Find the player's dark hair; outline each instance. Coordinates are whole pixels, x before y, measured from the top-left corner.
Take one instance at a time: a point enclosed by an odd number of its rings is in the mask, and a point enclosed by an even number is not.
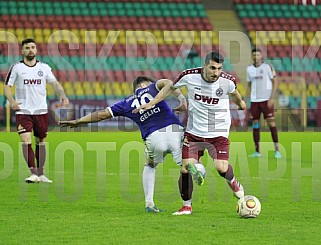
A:
[[[146,81],[150,82],[154,82],[154,79],[150,78],[152,77],[144,76],[138,76],[133,82],[133,87],[134,93],[136,89],[139,84]]]
[[[23,40],[21,44],[22,46],[29,43],[35,43],[35,40],[32,38],[27,38]]]
[[[256,52],[260,52],[261,54],[261,49],[260,49],[256,47],[255,46],[252,50],[252,53]]]
[[[214,61],[218,63],[223,63],[224,61],[224,57],[217,51],[213,51],[209,53],[208,53],[205,58],[205,64],[209,64],[210,60]]]

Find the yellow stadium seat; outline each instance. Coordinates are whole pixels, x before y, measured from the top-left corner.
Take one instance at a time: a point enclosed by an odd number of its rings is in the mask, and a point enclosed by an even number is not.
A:
[[[114,83],[110,82],[104,82],[102,85],[102,89],[105,93],[105,95],[113,95],[113,93],[112,84]]]

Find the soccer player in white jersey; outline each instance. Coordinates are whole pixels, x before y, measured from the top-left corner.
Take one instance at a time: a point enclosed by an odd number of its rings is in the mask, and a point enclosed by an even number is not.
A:
[[[261,157],[259,142],[260,144],[260,117],[263,113],[264,118],[267,122],[269,126],[274,144],[275,148],[275,158],[281,158],[278,145],[278,137],[277,128],[275,123],[274,112],[274,98],[276,91],[278,85],[275,71],[272,65],[268,64],[263,61],[261,50],[255,47],[252,51],[253,64],[247,67],[247,81],[248,85],[246,94],[247,98],[250,98],[251,104],[251,113],[253,132],[253,137],[255,145],[255,152],[248,157],[255,158]]]
[[[179,181],[179,187],[184,206],[173,215],[187,215],[192,213],[192,198],[193,184],[192,177],[199,185],[203,184],[202,176],[194,165],[200,161],[200,157],[203,155],[206,148],[214,161],[216,169],[221,176],[224,177],[238,199],[244,196],[244,190],[242,186],[235,177],[232,166],[229,163],[229,142],[228,138],[231,122],[229,104],[229,94],[237,105],[239,109],[246,109],[246,105],[236,88],[235,81],[235,77],[222,71],[224,59],[220,52],[213,51],[206,55],[204,66],[199,68],[189,69],[183,72],[173,83],[169,81],[154,99],[149,103],[141,106],[138,110],[146,110],[165,98],[175,89],[184,86],[188,88],[188,119],[187,126],[184,137],[184,142],[182,152],[182,162],[181,175]]]
[[[51,183],[52,181],[45,176],[43,170],[46,156],[45,141],[47,135],[48,123],[48,113],[46,97],[46,86],[48,82],[54,89],[63,104],[67,105],[69,101],[65,94],[63,87],[56,79],[48,65],[36,59],[37,49],[35,41],[31,38],[27,38],[22,41],[22,51],[23,59],[12,66],[5,80],[4,90],[5,95],[9,102],[12,110],[15,111],[17,131],[20,136],[22,144],[24,158],[27,163],[32,175],[24,180],[28,183],[42,182]],[[32,148],[32,130],[34,134],[36,146],[35,151]],[[10,88],[15,85],[15,99]],[[37,168],[35,164],[35,158],[37,162]]]

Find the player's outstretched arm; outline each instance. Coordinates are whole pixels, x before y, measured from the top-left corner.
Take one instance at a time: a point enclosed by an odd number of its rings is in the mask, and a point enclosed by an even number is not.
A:
[[[185,97],[182,93],[179,88],[176,88],[173,92],[173,93],[177,98],[180,102],[180,103],[177,107],[176,106],[173,110],[178,113],[182,113],[186,111],[188,106],[187,107],[187,102]]]
[[[187,107],[187,102],[185,97],[182,93],[179,88],[174,89],[171,90],[173,95],[180,101],[180,105],[173,109],[173,110],[177,112],[177,113],[181,113],[186,111]],[[172,81],[167,79],[162,79],[158,81],[157,81],[156,85],[159,90],[162,90],[166,85],[171,83],[172,85]]]
[[[145,104],[136,109],[133,110],[133,113],[137,113],[142,110],[147,110],[152,108],[153,106],[162,101],[167,97],[172,94],[175,89],[173,86],[173,82],[170,80],[166,79],[162,79],[158,81],[157,82],[157,87],[162,89],[158,92],[157,96],[155,96],[153,100],[148,103]]]
[[[83,124],[97,122],[108,119],[112,118],[112,116],[109,110],[107,108],[104,110],[97,111],[80,118],[75,120],[63,121],[59,121],[58,123],[61,127],[65,127],[68,126],[74,128],[72,127],[77,127],[78,125]]]
[[[234,92],[231,93],[231,95],[233,102],[237,105],[239,110],[245,110],[246,108],[246,104],[244,100],[242,98],[240,94],[236,88],[234,91]]]

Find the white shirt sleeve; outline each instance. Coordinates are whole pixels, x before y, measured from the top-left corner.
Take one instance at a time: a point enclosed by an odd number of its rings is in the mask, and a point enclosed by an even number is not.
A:
[[[235,91],[236,87],[235,83],[233,81],[229,80],[229,93],[233,93]]]
[[[268,69],[268,75],[270,79],[273,79],[276,75],[276,73],[273,66],[270,64],[268,64],[268,65],[270,69]]]
[[[10,69],[6,79],[6,82],[5,83],[10,86],[13,86],[15,84],[17,76],[17,66],[15,65],[13,65]]]
[[[186,86],[188,81],[187,82],[186,76],[187,78],[187,75],[183,75],[183,76],[180,75],[176,81],[175,79],[174,86],[176,88],[180,88],[178,87]]]
[[[50,83],[52,82],[56,82],[57,80],[52,72],[51,67],[48,65],[46,65],[46,72],[47,76],[46,77],[46,81]]]
[[[251,80],[249,72],[249,68],[247,68],[246,72],[246,76],[247,82],[251,82]]]

